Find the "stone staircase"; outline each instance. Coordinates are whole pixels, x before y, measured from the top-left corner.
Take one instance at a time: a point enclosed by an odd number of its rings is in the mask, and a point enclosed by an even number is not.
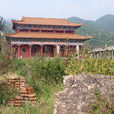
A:
[[[32,88],[26,83],[26,79],[23,77],[9,77],[7,80],[9,84],[10,87],[15,89],[19,91],[20,94],[18,95],[14,98],[9,99],[8,104],[8,106],[21,106],[26,103],[32,103],[30,104],[34,105],[36,101],[36,96],[34,92],[33,88]]]

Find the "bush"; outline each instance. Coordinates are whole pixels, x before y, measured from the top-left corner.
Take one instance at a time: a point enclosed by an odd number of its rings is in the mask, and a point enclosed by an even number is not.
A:
[[[10,71],[11,71],[12,67],[12,60],[11,60],[9,55],[1,54],[0,52],[0,74],[2,75]]]
[[[49,58],[47,59],[42,57],[40,58],[36,58],[32,59],[28,62],[29,70],[30,68],[28,75],[29,73],[29,77],[32,79],[30,79],[32,82],[33,87],[38,89],[37,86],[37,84],[38,86],[40,82],[42,84],[45,83],[51,83],[56,84],[60,82],[62,82],[63,77],[65,74],[64,64],[62,59],[60,58],[55,58],[51,59]]]
[[[114,59],[106,58],[95,58],[97,59],[91,58],[79,59],[75,59],[71,58],[73,59],[69,60],[69,64],[67,68],[66,66],[66,71],[65,69],[66,74],[74,74],[72,75],[78,74],[83,72],[86,73],[98,74],[102,74],[107,75],[114,76]]]
[[[96,90],[95,92],[96,98],[96,102],[93,103],[95,104],[92,104],[89,108],[89,109],[88,113],[91,114],[113,114],[114,112],[114,105],[113,101],[109,101],[104,97],[101,95],[100,95],[99,91]]]
[[[12,61],[10,57],[10,54],[8,50],[9,50],[9,46],[7,40],[6,42],[5,38],[0,36],[0,49],[1,47],[0,54],[0,73],[1,75],[6,73],[10,71],[11,71],[12,67]]]
[[[13,59],[12,63],[13,61],[13,65],[12,72],[17,72],[18,75],[23,76],[27,76],[27,71],[28,73],[27,68],[26,61],[22,59],[18,59],[17,58]]]
[[[16,89],[10,87],[8,83],[6,82],[1,82],[0,85],[0,104],[6,104],[8,102],[9,98],[14,98],[18,93],[16,90]]]

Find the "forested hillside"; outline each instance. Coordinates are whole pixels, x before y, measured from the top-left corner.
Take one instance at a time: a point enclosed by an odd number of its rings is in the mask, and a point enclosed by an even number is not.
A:
[[[72,18],[68,18],[68,21],[76,23],[83,23],[84,25],[78,29],[77,29],[76,33],[78,34],[87,35],[92,35],[93,37],[92,39],[87,42],[89,43],[91,48],[102,47],[104,47],[106,45],[111,46],[109,45],[114,45],[114,32],[108,32],[111,30],[106,30],[105,27],[104,28],[102,24],[102,28],[100,23],[102,23],[101,18],[103,21],[103,17],[100,18],[96,21],[90,21],[86,20],[76,17],[70,17]],[[107,23],[110,23],[110,21],[107,21]],[[112,28],[114,27],[112,23]],[[110,26],[111,28],[111,25]]]
[[[96,20],[96,24],[101,27],[102,27],[106,30],[112,32],[114,32],[114,15],[106,15]]]

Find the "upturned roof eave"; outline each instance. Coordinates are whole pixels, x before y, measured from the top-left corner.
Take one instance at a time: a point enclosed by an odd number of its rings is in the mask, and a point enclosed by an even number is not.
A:
[[[11,38],[29,38],[33,39],[31,38],[38,39],[44,39],[42,38],[47,39],[60,39],[73,40],[88,40],[92,38],[92,36],[83,36],[83,37],[85,38],[81,38],[82,36],[81,36],[79,37],[78,35],[78,38],[74,38],[66,37],[60,37],[62,38],[58,37],[52,37],[54,38],[49,37],[45,37],[39,36],[41,37],[33,36],[34,37],[30,36],[25,36],[27,35],[23,36],[12,36],[17,33],[13,33],[15,34],[7,34],[4,36]]]
[[[70,23],[69,21],[69,24],[49,24],[51,23],[47,24],[42,24],[44,23],[40,24],[42,23],[28,23],[24,22],[21,20],[22,21],[12,20],[13,25],[14,24],[18,24],[29,25],[47,25],[60,26],[67,26],[76,27],[80,27],[84,24],[82,23]],[[75,25],[70,25],[70,24],[74,24]]]

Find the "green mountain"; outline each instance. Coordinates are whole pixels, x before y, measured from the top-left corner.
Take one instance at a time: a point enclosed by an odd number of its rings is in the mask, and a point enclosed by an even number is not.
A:
[[[106,15],[96,20],[96,24],[101,27],[102,27],[106,30],[112,32],[114,32],[114,15]]]
[[[98,22],[98,21],[100,18],[96,21],[90,21],[86,20],[76,17],[70,17],[72,18],[68,18],[69,23],[70,22],[79,23],[83,23],[84,25],[78,29],[76,31],[77,34],[84,35],[92,35],[93,37],[92,39],[88,41],[90,48],[94,48],[103,47],[106,45],[110,46],[113,45],[114,45],[114,32],[110,32],[100,25],[97,23],[101,23],[100,21]]]

